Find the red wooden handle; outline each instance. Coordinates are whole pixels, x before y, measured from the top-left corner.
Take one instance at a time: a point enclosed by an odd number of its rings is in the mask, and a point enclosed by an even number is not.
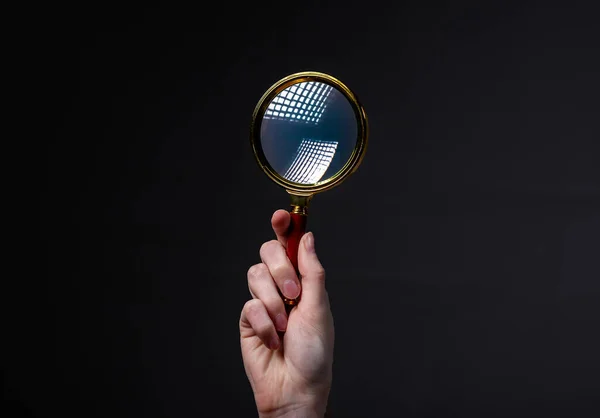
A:
[[[287,243],[287,250],[286,248],[287,255],[298,274],[298,250],[300,241],[306,230],[307,216],[303,214],[291,213],[290,225],[288,230]]]

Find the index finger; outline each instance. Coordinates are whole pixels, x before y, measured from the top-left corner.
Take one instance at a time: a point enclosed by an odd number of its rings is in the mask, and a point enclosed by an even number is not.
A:
[[[271,222],[272,228],[276,235],[278,241],[285,247],[287,247],[287,239],[288,231],[290,224],[290,214],[287,210],[280,209],[275,211],[272,217]]]

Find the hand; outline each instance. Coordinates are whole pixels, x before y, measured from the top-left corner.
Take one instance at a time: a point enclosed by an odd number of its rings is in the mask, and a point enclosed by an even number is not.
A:
[[[263,244],[260,250],[261,263],[252,266],[248,272],[248,286],[253,299],[244,304],[240,320],[241,347],[245,370],[251,385],[260,417],[324,417],[332,379],[334,332],[333,320],[325,285],[325,272],[314,250],[314,238],[311,232],[304,235],[299,244],[298,264],[302,281],[301,286],[296,273],[286,254],[286,234],[290,221],[290,214],[284,210],[278,210],[273,215],[271,222],[277,239]],[[301,293],[301,299],[288,315],[278,289],[288,298],[295,298]]]

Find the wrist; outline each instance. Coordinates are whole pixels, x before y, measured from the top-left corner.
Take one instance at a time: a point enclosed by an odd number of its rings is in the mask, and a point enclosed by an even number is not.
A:
[[[276,411],[272,411],[268,413],[259,413],[259,418],[323,418],[326,410],[326,406],[314,405],[304,405],[300,406],[293,406],[282,408]]]

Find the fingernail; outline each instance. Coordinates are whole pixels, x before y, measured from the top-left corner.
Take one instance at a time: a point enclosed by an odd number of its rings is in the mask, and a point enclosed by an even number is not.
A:
[[[304,241],[306,251],[307,250],[313,252],[314,250],[314,236],[312,232],[308,232]]]
[[[286,317],[282,314],[278,314],[275,319],[275,323],[277,330],[281,331],[285,331],[287,326],[287,321]]]
[[[294,299],[298,297],[300,292],[300,290],[298,286],[293,280],[289,279],[284,282],[283,287],[283,292],[284,296],[290,299]]]
[[[272,350],[277,350],[279,347],[279,338],[276,334],[271,340],[269,347]]]

